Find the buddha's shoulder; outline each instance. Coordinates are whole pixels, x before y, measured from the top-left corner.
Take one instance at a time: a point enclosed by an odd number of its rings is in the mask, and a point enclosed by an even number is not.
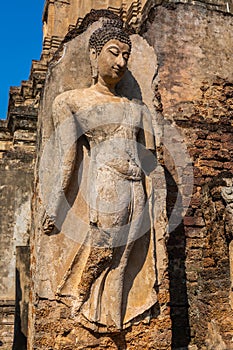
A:
[[[57,104],[63,104],[71,106],[76,105],[82,104],[89,99],[90,93],[90,89],[88,88],[84,88],[86,89],[75,89],[66,91],[60,94],[55,98],[54,103]]]

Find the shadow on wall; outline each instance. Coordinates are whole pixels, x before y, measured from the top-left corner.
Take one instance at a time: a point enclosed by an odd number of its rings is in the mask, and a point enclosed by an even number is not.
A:
[[[20,301],[22,301],[22,291],[20,281],[20,274],[17,268],[16,271],[16,303],[15,316],[14,335],[14,339],[13,346],[12,350],[26,350],[27,348],[27,339],[25,335],[23,333],[21,329],[21,318]]]
[[[178,206],[181,211],[176,213],[176,215],[180,215],[180,225],[175,230],[170,233],[167,245],[169,264],[168,268],[170,285],[170,303],[172,327],[172,348],[173,350],[182,348],[183,350],[187,349],[190,342],[190,328],[188,314],[188,299],[186,282],[185,259],[185,255],[186,241],[183,221],[181,216],[182,210],[182,202]],[[174,208],[178,195],[178,188],[170,172],[165,168],[165,174],[167,189],[166,207],[168,219],[169,219]]]
[[[29,296],[30,284],[29,280],[30,276],[30,251],[29,246],[16,246],[16,291],[15,311],[14,334],[14,338],[12,350],[27,350],[27,339],[28,317],[28,308]]]

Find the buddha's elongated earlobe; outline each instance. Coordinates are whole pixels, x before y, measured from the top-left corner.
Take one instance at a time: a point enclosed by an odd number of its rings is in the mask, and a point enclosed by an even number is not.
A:
[[[98,79],[98,56],[96,50],[93,48],[91,48],[90,51],[90,58],[92,74],[92,79],[93,85],[97,83]]]

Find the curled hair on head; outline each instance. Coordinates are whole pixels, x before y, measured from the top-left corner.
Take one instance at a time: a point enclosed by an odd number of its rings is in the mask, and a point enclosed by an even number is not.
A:
[[[89,40],[89,49],[95,49],[97,53],[97,55],[99,55],[104,45],[109,41],[114,39],[119,40],[119,41],[128,45],[131,51],[132,44],[128,34],[124,31],[123,26],[123,22],[117,20],[111,19],[103,19],[103,26],[95,31],[96,32],[93,32]]]

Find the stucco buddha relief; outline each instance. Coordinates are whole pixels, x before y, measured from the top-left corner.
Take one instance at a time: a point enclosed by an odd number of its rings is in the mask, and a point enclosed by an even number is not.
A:
[[[72,317],[97,332],[109,332],[123,329],[135,322],[153,316],[152,308],[157,304],[157,294],[167,266],[165,244],[166,218],[165,214],[166,190],[163,172],[156,159],[157,122],[153,102],[152,80],[157,70],[157,61],[153,49],[138,35],[128,35],[119,19],[100,18],[83,33],[66,44],[56,61],[52,63],[46,84],[41,113],[42,142],[38,170],[38,181],[40,189],[40,198],[36,256],[37,292],[39,297],[58,301],[70,308]]]

